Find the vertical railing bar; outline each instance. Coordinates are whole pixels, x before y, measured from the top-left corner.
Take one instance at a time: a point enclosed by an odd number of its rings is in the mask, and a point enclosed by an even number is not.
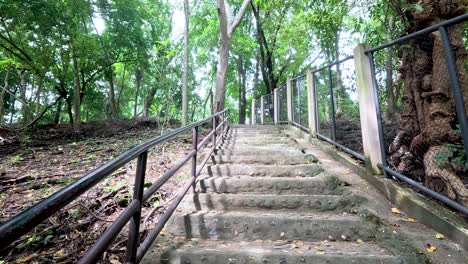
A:
[[[387,160],[385,148],[386,148],[384,138],[384,133],[382,123],[382,115],[380,105],[380,100],[378,94],[378,87],[376,77],[375,66],[375,62],[373,52],[369,52],[368,55],[369,60],[370,64],[372,83],[372,87],[374,94],[377,117],[377,125],[379,136],[381,156],[382,158],[382,165],[386,167],[387,165]],[[386,177],[390,177],[390,176],[384,169],[383,172]]]
[[[213,148],[213,153],[216,154],[216,133],[217,135],[216,128],[216,117],[214,117],[212,118],[212,122],[213,138],[213,142],[212,140]]]
[[[301,105],[300,96],[301,96],[300,92],[299,79],[296,79],[296,85],[295,85],[297,90],[297,94],[298,100],[297,98],[298,108],[298,119],[297,123],[301,125],[302,127],[301,116]]]
[[[127,263],[136,263],[136,258],[138,246],[139,237],[139,233],[143,195],[145,177],[148,151],[147,150],[138,156],[137,163],[134,188],[133,200],[139,200],[139,206],[137,210],[133,215],[130,221],[129,226],[129,237],[127,243]]]
[[[334,141],[336,141],[336,127],[335,112],[334,97],[333,88],[333,84],[331,67],[332,66],[328,67],[329,83],[330,87],[330,99],[331,107],[332,125],[332,134],[331,134],[333,142]]]
[[[464,142],[464,146],[465,156],[467,160],[466,162],[468,165],[468,119],[464,105],[464,98],[462,93],[453,54],[449,36],[449,34],[446,28],[442,26],[438,28],[441,35],[447,66],[448,71],[451,83],[452,92],[454,96],[457,117],[460,125],[462,136]]]
[[[195,152],[194,156],[192,158],[192,176],[195,177],[196,177],[197,156],[198,152],[198,126],[197,126],[193,128],[192,133],[192,147]]]
[[[315,125],[315,130],[318,134],[320,132],[319,129],[319,120],[318,103],[318,97],[316,85],[316,79],[315,72],[312,72],[313,89],[314,97],[314,106],[315,110],[314,112],[315,118],[315,122],[314,127]]]

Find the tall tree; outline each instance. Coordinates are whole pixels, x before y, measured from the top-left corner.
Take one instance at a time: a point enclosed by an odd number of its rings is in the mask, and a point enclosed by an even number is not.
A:
[[[184,12],[185,16],[184,35],[184,54],[183,71],[183,75],[182,80],[183,78],[182,105],[182,125],[186,125],[187,121],[188,107],[188,82],[189,60],[189,8],[189,4],[188,0],[184,0]]]
[[[225,106],[226,88],[227,68],[228,70],[229,53],[232,37],[235,31],[242,19],[251,1],[252,0],[243,0],[243,1],[241,6],[235,17],[233,14],[232,9],[227,0],[217,0],[217,6],[220,34],[220,46],[218,56],[216,84],[215,107],[214,111],[217,112],[223,110]]]

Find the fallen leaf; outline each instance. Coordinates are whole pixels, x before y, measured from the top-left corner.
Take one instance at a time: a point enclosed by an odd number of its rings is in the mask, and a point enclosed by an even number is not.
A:
[[[361,239],[357,239],[356,242],[360,244],[364,243],[365,242]]]
[[[110,262],[112,264],[121,264],[121,262],[117,259],[111,259]]]
[[[416,222],[415,219],[408,217],[409,218],[405,218],[404,221],[409,222]]]
[[[441,240],[445,238],[444,235],[443,235],[439,233],[437,233],[436,236],[436,238]]]
[[[391,208],[391,211],[395,214],[400,214],[401,213],[399,209],[395,208]]]
[[[18,264],[21,263],[25,263],[31,260],[34,256],[35,255],[31,255],[21,258],[18,259],[14,262]]]
[[[56,257],[63,257],[64,255],[65,254],[61,251],[57,251],[55,254]]]
[[[313,247],[318,251],[324,251],[318,246]]]
[[[437,250],[437,248],[436,247],[429,244],[426,244],[426,250],[429,252],[433,252]]]

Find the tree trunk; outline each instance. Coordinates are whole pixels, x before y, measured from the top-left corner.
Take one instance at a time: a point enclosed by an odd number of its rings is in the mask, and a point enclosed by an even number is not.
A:
[[[246,71],[243,60],[240,56],[237,62],[238,77],[239,87],[238,97],[239,103],[239,124],[245,124],[246,110]]]
[[[148,117],[149,115],[149,109],[150,109],[153,102],[154,97],[157,91],[156,87],[153,87],[148,94],[145,101],[143,109],[143,117]]]
[[[183,74],[183,80],[182,103],[182,126],[185,126],[187,124],[188,102],[188,82],[189,60],[189,5],[188,0],[184,0],[185,27],[184,28],[184,51]]]
[[[340,118],[341,117],[343,113],[343,109],[344,99],[346,92],[343,85],[342,78],[342,72],[340,64],[336,64],[336,94],[337,98],[336,103],[336,107],[335,114],[336,118]],[[340,34],[338,30],[335,34],[335,61],[338,61],[340,58],[340,53],[339,44]]]
[[[40,76],[39,79],[38,89],[36,95],[35,116],[37,116],[41,113],[40,112],[41,103],[40,105],[41,96],[43,91],[43,80],[44,76]]]
[[[81,93],[80,82],[79,69],[75,50],[73,50],[72,59],[73,67],[73,71],[74,79],[73,77],[74,85],[74,119],[73,128],[75,133],[80,133],[81,117]]]
[[[216,85],[215,102],[215,113],[223,110],[225,105],[226,81],[229,57],[230,43],[231,39],[226,39],[228,40],[221,41],[221,46],[219,50],[218,58],[217,73]]]
[[[389,47],[386,60],[386,68],[385,66],[386,74],[386,90],[387,104],[386,119],[391,122],[395,122],[397,118],[396,108],[396,104],[395,91],[396,88],[393,81],[393,47]],[[392,40],[392,33],[394,29],[394,17],[390,14],[388,22],[388,27],[387,40],[388,42]]]
[[[116,105],[115,94],[114,73],[112,67],[111,66],[108,73],[109,93],[109,117],[113,119],[118,117],[117,109]]]
[[[22,102],[21,112],[22,116],[22,121],[25,125],[26,124],[29,122],[30,116],[30,112],[27,103],[27,99],[26,92],[27,88],[26,81],[26,70],[23,70],[21,73],[20,86],[19,88],[20,92],[20,98]]]
[[[54,116],[54,124],[58,124],[60,120],[60,116],[62,108],[62,99],[58,101],[57,108],[56,112]]]
[[[220,27],[220,36],[221,42],[218,56],[216,90],[214,112],[218,112],[223,110],[225,106],[226,82],[227,73],[229,57],[229,51],[233,34],[241,21],[251,1],[252,0],[244,0],[240,9],[234,18],[230,7],[226,0],[217,0],[217,8]]]
[[[4,85],[0,94],[0,124],[2,124],[4,115],[4,100],[8,87],[8,83],[9,77],[11,70],[11,68],[8,68],[5,74],[4,81]]]
[[[463,184],[461,178],[466,176],[466,172],[460,171],[449,158],[460,158],[454,150],[450,148],[451,144],[463,144],[455,126],[457,122],[455,112],[454,101],[440,35],[437,31],[432,34],[409,41],[402,51],[402,65],[399,70],[404,81],[403,112],[399,133],[389,148],[391,164],[399,171],[417,180],[424,182],[426,186],[468,206],[468,192]],[[412,0],[410,4],[420,4],[423,11],[414,11],[410,13],[412,26],[408,33],[413,32],[442,21],[465,13],[468,0],[454,0],[440,1],[426,0],[420,1]],[[467,52],[463,44],[463,33],[464,27],[463,23],[451,27],[449,30],[460,83],[465,95],[468,94],[468,75],[464,67],[467,59]],[[440,161],[439,157],[448,157],[447,161]]]
[[[138,98],[141,86],[143,75],[140,65],[137,65],[135,69],[136,88],[135,93],[135,97],[134,102],[135,100],[134,109],[134,118],[138,117],[137,116],[137,114]]]

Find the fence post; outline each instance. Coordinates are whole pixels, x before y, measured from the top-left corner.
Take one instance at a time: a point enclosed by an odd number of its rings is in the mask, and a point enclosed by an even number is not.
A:
[[[310,132],[311,137],[315,137],[317,132],[317,124],[316,120],[317,116],[317,109],[316,105],[314,76],[312,70],[313,69],[308,68],[306,73],[307,77],[307,83],[308,105],[308,120]]]
[[[292,113],[293,108],[292,99],[293,101],[292,91],[292,87],[291,78],[289,77],[288,76],[286,85],[287,91],[287,104],[288,122],[290,125],[293,120],[293,111]]]
[[[256,99],[254,98],[252,99],[251,112],[251,125],[255,125],[256,123],[256,114],[255,109]]]
[[[383,156],[381,151],[383,144],[380,139],[380,125],[378,119],[378,113],[377,109],[379,109],[376,83],[373,82],[371,58],[364,52],[369,48],[364,44],[359,44],[354,50],[354,60],[357,79],[357,85],[359,104],[359,108],[361,125],[363,144],[364,153],[366,165],[374,174],[382,174],[382,172],[378,166],[379,163],[383,165]]]
[[[260,121],[263,126],[264,122],[264,96],[262,96],[260,100],[260,107],[261,113],[261,117]]]
[[[274,101],[274,124],[279,124],[279,107],[278,88],[275,88],[274,91],[273,95]]]
[[[139,239],[139,232],[141,216],[141,211],[143,196],[145,176],[146,170],[148,150],[140,154],[137,160],[133,199],[140,201],[139,208],[135,213],[130,221],[129,226],[129,235],[127,243],[127,263],[136,263],[137,253]]]

